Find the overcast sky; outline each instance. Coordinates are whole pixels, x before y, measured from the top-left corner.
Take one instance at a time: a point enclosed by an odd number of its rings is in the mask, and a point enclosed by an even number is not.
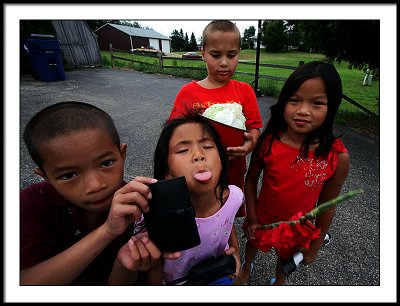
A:
[[[182,29],[183,33],[187,33],[189,40],[190,40],[192,32],[193,32],[198,42],[200,42],[200,38],[203,30],[211,20],[185,20],[187,21],[177,20],[171,21],[165,20],[161,21],[151,20],[136,20],[142,27],[148,27],[165,36],[169,37],[174,29],[178,30]],[[256,30],[257,35],[258,21],[256,20],[230,20],[236,24],[240,31],[243,37],[244,30],[253,25]]]

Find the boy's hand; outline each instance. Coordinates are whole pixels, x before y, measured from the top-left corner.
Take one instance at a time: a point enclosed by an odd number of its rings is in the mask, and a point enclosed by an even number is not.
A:
[[[124,268],[131,271],[146,271],[161,262],[161,252],[157,247],[148,237],[147,233],[139,233],[138,235],[132,236],[130,240],[122,247],[118,253],[117,259]]]
[[[129,224],[130,224],[134,221],[139,221],[142,214],[142,212],[148,212],[148,201],[152,196],[148,185],[157,182],[156,179],[144,177],[135,177],[135,178],[117,191],[115,192],[106,224],[107,231],[113,235],[117,236],[123,233]]]
[[[230,156],[236,157],[241,156],[247,156],[254,148],[256,144],[257,140],[257,136],[249,132],[244,132],[245,140],[244,144],[242,146],[234,147],[228,147],[227,150],[227,154]]]

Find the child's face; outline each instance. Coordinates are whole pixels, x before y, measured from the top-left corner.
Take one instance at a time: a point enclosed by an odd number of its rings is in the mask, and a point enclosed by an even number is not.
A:
[[[238,34],[234,32],[213,31],[208,34],[207,43],[202,53],[203,58],[207,65],[208,73],[208,78],[217,83],[226,83],[230,80],[234,73],[238,64],[240,49],[240,44]]]
[[[92,212],[102,212],[110,208],[111,202],[115,191],[121,187],[123,182],[123,173],[126,149],[125,143],[120,148],[116,147],[108,133],[101,129],[89,129],[91,130],[77,131],[73,132],[68,135],[56,138],[43,145],[39,148],[42,155],[45,156],[43,165],[44,173],[36,168],[36,173],[42,176],[47,181],[54,186],[57,191],[66,199],[74,204]]]
[[[166,175],[167,179],[181,176],[185,176],[188,187],[191,193],[195,193],[202,194],[208,191],[214,191],[219,179],[222,167],[218,150],[214,141],[210,134],[204,130],[202,125],[198,123],[188,123],[178,126],[173,132],[169,144],[169,152],[168,161],[169,171]]]
[[[288,125],[288,129],[293,132],[299,134],[307,134],[320,127],[323,123],[326,117],[328,110],[328,100],[325,85],[322,79],[318,77],[306,80],[299,88],[289,99],[285,106],[284,113],[284,117]]]

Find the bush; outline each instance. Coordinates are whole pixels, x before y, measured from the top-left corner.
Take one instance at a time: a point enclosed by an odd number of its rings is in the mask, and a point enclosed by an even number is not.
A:
[[[242,50],[246,49],[250,49],[250,46],[248,42],[244,42],[241,44],[241,48]]]
[[[102,65],[105,67],[111,67],[112,65],[110,58],[107,56],[103,55],[102,58]]]
[[[272,96],[277,97],[279,94],[279,90],[277,85],[276,82],[275,82],[271,80],[266,80],[265,84],[266,85],[260,84],[260,90],[263,95],[268,96]]]

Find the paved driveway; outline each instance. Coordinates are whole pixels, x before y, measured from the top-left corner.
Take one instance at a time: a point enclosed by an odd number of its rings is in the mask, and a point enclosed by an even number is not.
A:
[[[109,113],[114,119],[121,136],[122,141],[128,144],[126,168],[126,180],[138,175],[152,176],[152,155],[162,124],[167,118],[172,107],[174,98],[179,89],[190,80],[130,71],[103,69],[66,72],[67,80],[47,83],[33,80],[30,76],[21,76],[21,134],[29,118],[41,108],[60,101],[77,100],[97,105]],[[341,193],[361,188],[365,189],[363,194],[338,206],[336,215],[330,230],[333,241],[321,251],[318,260],[312,265],[300,268],[289,277],[287,285],[298,285],[380,286],[380,218],[379,195],[380,190],[379,171],[379,141],[342,126],[336,126],[335,133],[345,133],[342,138],[350,153],[351,159],[351,166],[348,178]],[[249,285],[266,285],[273,272],[275,262],[273,254],[259,253]],[[40,180],[30,171],[34,166],[29,157],[21,137],[21,151],[20,188],[24,187],[31,183]],[[269,114],[269,106],[276,100],[268,97],[259,97],[258,102],[265,122]],[[320,287],[315,290],[326,290],[326,301],[331,301],[329,289]],[[241,254],[243,254],[245,240],[240,239]],[[240,228],[243,220],[236,220],[236,226]],[[353,296],[352,300],[358,299]]]

